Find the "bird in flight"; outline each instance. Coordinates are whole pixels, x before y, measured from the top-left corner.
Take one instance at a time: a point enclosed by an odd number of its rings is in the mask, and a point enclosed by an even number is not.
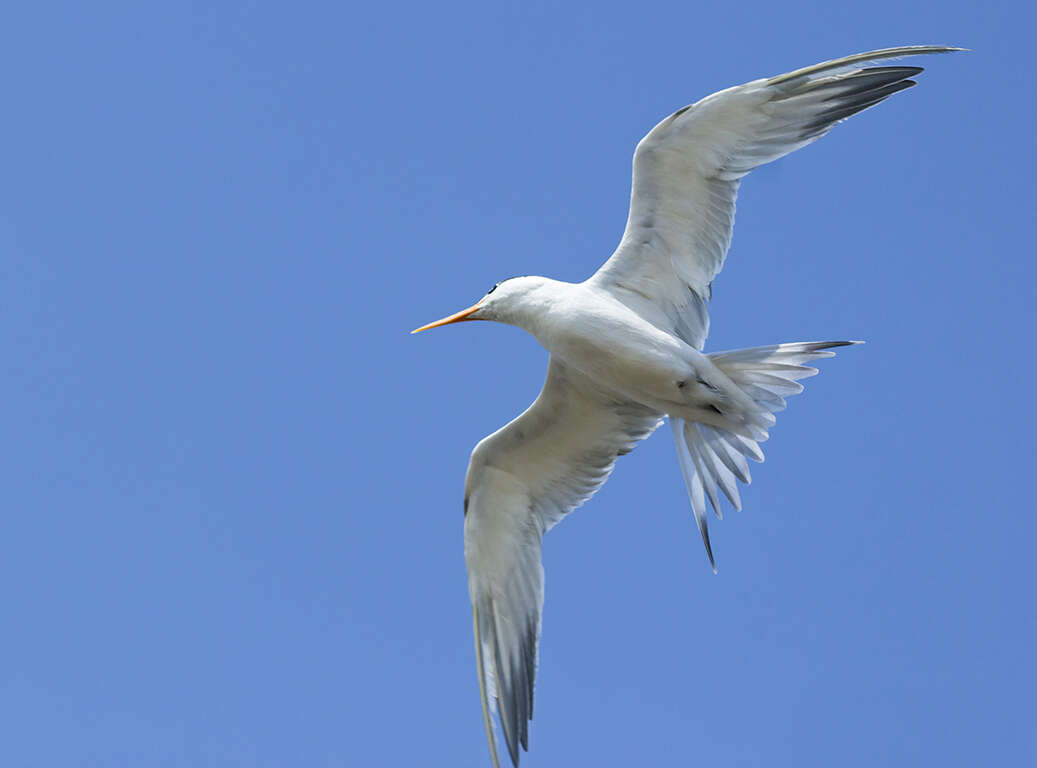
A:
[[[491,714],[496,709],[512,763],[519,766],[519,744],[527,750],[539,649],[543,597],[542,536],[564,516],[588,500],[606,481],[615,463],[668,418],[696,522],[715,572],[707,525],[707,503],[721,516],[720,494],[741,510],[738,482],[750,483],[748,460],[764,461],[760,447],[787,397],[803,390],[799,380],[818,373],[808,362],[835,355],[832,350],[856,341],[792,343],[704,354],[712,281],[723,265],[731,240],[737,191],[745,174],[817,140],[841,121],[914,85],[921,66],[866,66],[882,59],[963,50],[939,46],[908,46],[860,53],[719,91],[666,117],[639,142],[634,155],[631,203],[625,231],[617,250],[593,276],[578,285],[530,275],[501,281],[474,305],[413,332],[462,321],[487,320],[513,324],[532,334],[551,354],[541,395],[523,414],[476,444],[466,476],[464,537],[483,715],[493,766],[500,768]]]

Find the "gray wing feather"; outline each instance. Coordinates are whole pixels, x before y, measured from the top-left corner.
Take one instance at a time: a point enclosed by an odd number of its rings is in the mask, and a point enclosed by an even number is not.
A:
[[[940,46],[908,46],[853,55],[721,91],[681,109],[660,122],[642,140],[635,151],[630,213],[619,248],[591,279],[654,324],[700,349],[709,330],[705,302],[710,297],[713,279],[723,266],[732,236],[736,200],[740,180],[753,169],[788,154],[820,138],[841,121],[916,84],[911,78],[922,71],[921,67],[902,66],[858,67],[862,63],[904,56],[950,52],[958,49]]]
[[[519,765],[519,747],[528,748],[528,725],[532,717],[543,599],[542,536],[567,513],[587,500],[607,479],[618,456],[628,452],[658,426],[661,416],[652,410],[618,399],[563,363],[552,359],[542,394],[521,416],[479,443],[472,455],[466,483],[465,553],[474,618],[477,666],[487,734],[495,767],[498,763],[490,713],[496,709],[512,764]]]

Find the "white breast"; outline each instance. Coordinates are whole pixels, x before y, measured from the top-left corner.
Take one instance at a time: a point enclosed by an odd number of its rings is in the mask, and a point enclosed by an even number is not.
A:
[[[603,386],[645,405],[657,405],[661,400],[672,401],[676,383],[694,375],[694,361],[700,354],[676,337],[657,328],[608,294],[585,285],[570,286],[563,301],[555,303],[550,312],[543,316],[535,334],[541,344],[555,356],[589,376]]]

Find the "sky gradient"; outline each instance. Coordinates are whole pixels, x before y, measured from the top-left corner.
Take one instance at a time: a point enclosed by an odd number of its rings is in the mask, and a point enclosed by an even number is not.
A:
[[[1037,763],[1032,461],[1035,304],[1032,5],[1020,3],[876,3],[865,8],[828,3],[470,4],[32,3],[3,11],[5,182],[0,188],[1,445],[0,632],[0,764],[7,766],[486,766],[462,547],[462,486],[473,444],[518,414],[540,391],[547,354],[520,330],[478,322],[409,337],[408,330],[473,303],[497,280],[524,273],[581,281],[612,253],[625,223],[632,148],[661,117],[720,88],[862,50],[917,42],[966,46],[972,53],[923,59],[919,86],[843,124],[818,143],[753,173],[742,185],[732,251],[714,286],[708,351],[789,341],[861,337],[867,345],[839,351],[780,416],[740,512],[710,526],[719,575],[710,573],[667,429],[622,459],[605,489],[545,538],[546,599],[535,717],[522,766],[1011,766]]]

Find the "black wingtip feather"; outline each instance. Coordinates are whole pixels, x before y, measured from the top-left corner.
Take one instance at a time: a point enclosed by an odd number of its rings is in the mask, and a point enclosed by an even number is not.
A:
[[[843,340],[839,341],[817,342],[809,345],[809,351],[818,351],[828,349],[856,345],[866,343],[859,340]]]
[[[536,671],[536,649],[538,638],[538,621],[536,616],[527,619],[528,625],[525,642],[521,643],[517,654],[507,658],[507,668],[495,626],[493,649],[495,664],[495,675],[497,683],[497,707],[501,730],[513,767],[518,768],[520,755],[519,747],[528,752],[529,723],[532,719],[534,683]],[[493,621],[496,626],[497,617],[494,612]],[[503,674],[506,668],[509,674]]]
[[[865,92],[865,99],[856,99],[848,103],[843,102],[843,106],[825,111],[814,120],[804,126],[801,136],[805,138],[820,130],[826,130],[834,124],[881,102],[893,94],[917,85],[914,80],[903,80],[884,87]]]
[[[498,712],[501,728],[513,765],[517,768],[519,758],[516,734],[514,729],[516,724],[514,690],[507,702],[507,710],[505,711],[503,664],[498,634],[495,626],[494,639],[495,671],[496,671]],[[496,614],[492,619],[496,625]]]
[[[868,92],[914,76],[925,70],[920,67],[876,67],[861,70],[853,74],[826,81],[816,81],[805,84],[797,93],[808,93],[831,94],[825,101],[843,101],[856,97],[862,96]]]
[[[512,668],[511,714],[513,718],[512,727],[513,736],[517,736],[517,742],[526,747],[527,735],[526,728],[527,718],[526,697],[524,691],[527,687],[521,660],[517,659]],[[517,768],[519,761],[518,744],[508,743],[513,762]]]
[[[895,74],[899,73],[906,77],[912,77],[925,71],[923,66],[880,66],[878,67],[869,67],[862,69],[857,76],[866,73],[875,75],[884,73]]]

